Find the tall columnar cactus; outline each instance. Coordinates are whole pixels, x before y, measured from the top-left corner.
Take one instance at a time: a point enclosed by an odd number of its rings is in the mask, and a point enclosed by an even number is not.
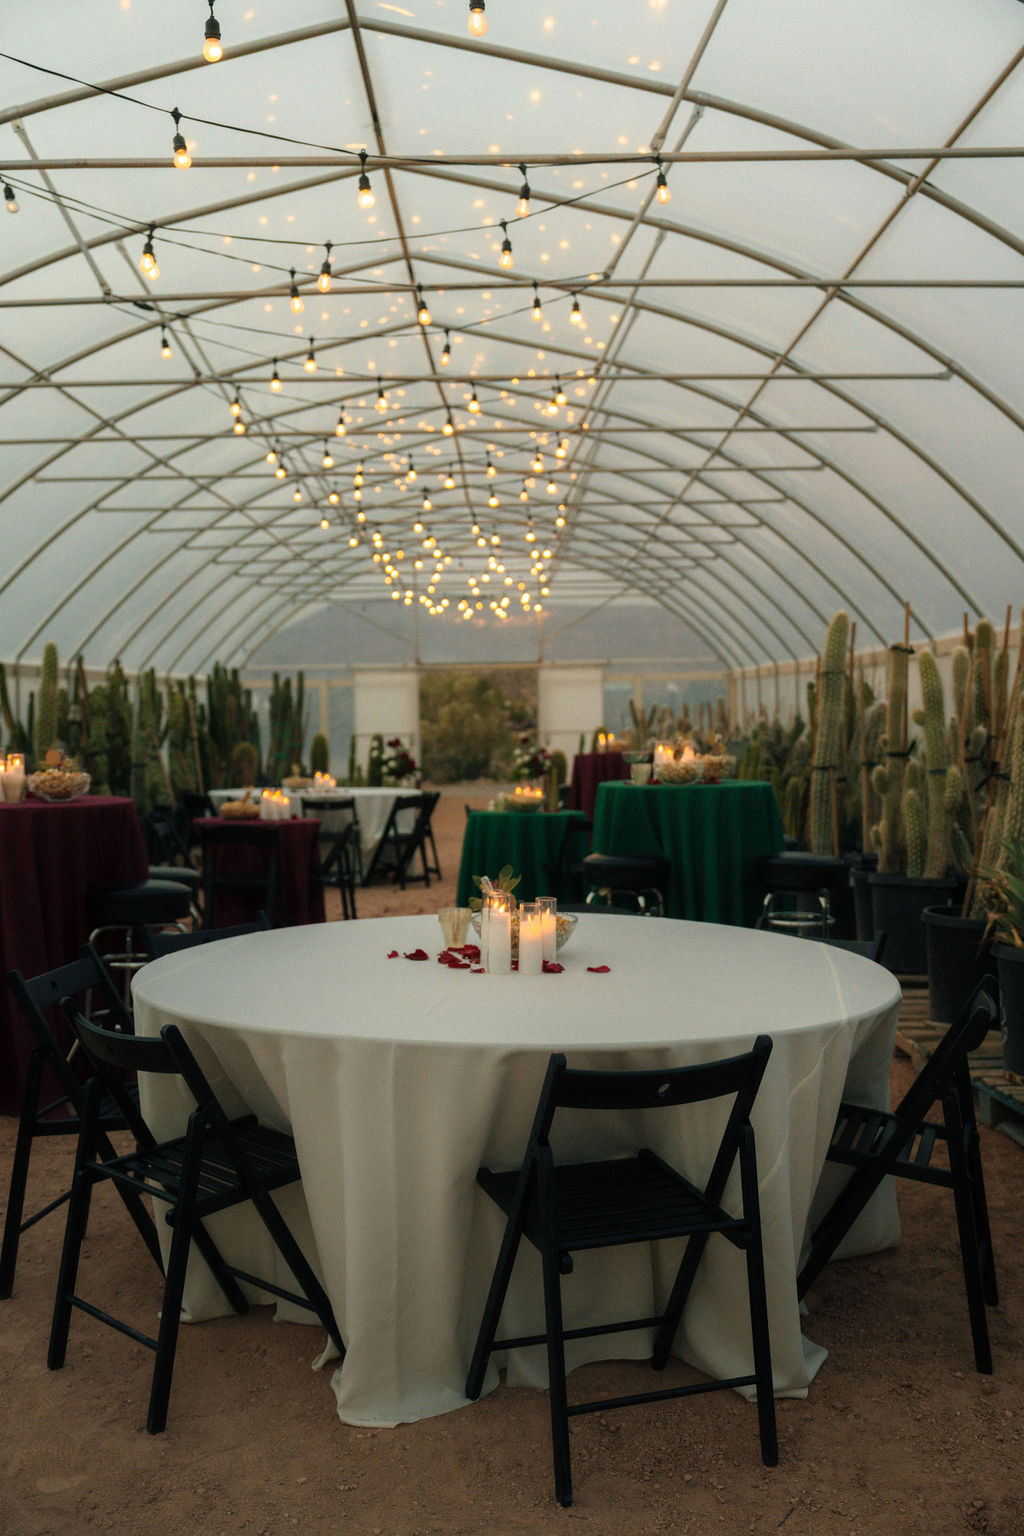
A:
[[[902,801],[907,765],[906,718],[910,647],[898,644],[890,647],[888,652],[885,732],[881,741],[886,760],[872,771],[872,784],[881,801],[881,817],[872,829],[872,842],[878,853],[878,870],[884,873],[904,873],[906,846]]]
[[[312,773],[326,774],[329,769],[329,745],[326,735],[318,732],[312,739],[310,751],[310,768]]]
[[[34,750],[37,764],[43,766],[47,752],[56,745],[58,704],[58,656],[56,644],[49,642],[44,649],[35,720]]]
[[[7,746],[9,751],[27,754],[30,749],[31,736],[27,728],[15,714],[8,691],[5,668],[0,662],[0,714],[7,732]]]
[[[137,683],[137,698],[135,716],[133,778],[133,797],[140,812],[152,810],[154,806],[169,803],[172,794],[171,786],[161,752],[166,732],[163,722],[163,700],[159,691],[154,669],[140,673]]]
[[[841,609],[833,618],[829,627],[816,690],[814,748],[810,792],[809,841],[811,851],[822,855],[835,853],[841,832],[833,813],[835,802],[835,777],[843,771],[845,742],[846,656],[849,633],[849,616]]]
[[[367,768],[367,786],[379,786],[383,783],[384,744],[382,734],[374,734],[371,739]]]
[[[259,755],[255,744],[248,742],[240,742],[232,749],[231,760],[231,776],[233,784],[245,788],[250,788],[255,785],[260,766]]]
[[[927,827],[927,848],[923,871],[925,878],[942,878],[947,874],[952,854],[954,821],[963,795],[963,781],[959,768],[950,764],[942,682],[936,659],[930,651],[924,649],[917,658],[923,707],[914,714],[915,722],[922,728],[924,737],[924,764],[926,772]]]

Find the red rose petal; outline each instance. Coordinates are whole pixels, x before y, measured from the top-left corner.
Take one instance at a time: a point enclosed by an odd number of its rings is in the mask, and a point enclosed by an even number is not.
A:
[[[542,964],[543,973],[550,974],[562,973],[564,970],[564,966],[556,961],[544,961]]]
[[[399,953],[397,950],[393,950],[387,954],[387,958],[395,958],[399,957]]]
[[[425,950],[419,948],[413,951],[404,953],[407,960],[420,961],[425,961],[430,958]]]
[[[588,972],[597,973],[608,973],[610,969],[609,965],[598,965],[594,966],[589,966],[586,968]]]

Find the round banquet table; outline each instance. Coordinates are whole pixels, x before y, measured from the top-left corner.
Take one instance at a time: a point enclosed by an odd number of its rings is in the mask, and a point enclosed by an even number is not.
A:
[[[703,1062],[747,1048],[762,1030],[775,1044],[754,1112],[776,1392],[802,1396],[826,1353],[802,1336],[795,1275],[808,1224],[829,1194],[818,1181],[841,1095],[887,1107],[889,1065],[900,996],[895,977],[869,960],[805,940],[708,924],[584,914],[562,956],[565,972],[532,977],[476,974],[438,966],[439,924],[428,915],[266,932],[184,951],[146,966],[134,980],[137,1029],[151,1035],[170,1021],[180,1025],[232,1114],[249,1110],[295,1135],[303,1177],[282,1208],[314,1250],[348,1350],[333,1382],[341,1419],[352,1424],[390,1425],[462,1407],[465,1375],[500,1237],[500,1215],[474,1183],[480,1163],[504,1169],[520,1163],[550,1051],[565,1050],[571,1065],[619,1069]],[[555,1121],[555,1157],[615,1156],[645,1142],[693,1177],[705,1177],[724,1122],[722,1105],[619,1117],[572,1113]],[[725,1242],[708,1248],[673,1351],[710,1375],[750,1371],[744,1260]],[[588,1326],[610,1318],[653,1315],[679,1262],[673,1244],[580,1253],[564,1289],[567,1327]],[[506,1303],[504,1330],[517,1334],[543,1330],[539,1269],[525,1244]],[[212,1228],[230,1256],[254,1274],[273,1261],[257,1221],[236,1210]],[[176,1082],[144,1079],[144,1108],[158,1137],[178,1133],[190,1106]],[[899,1237],[894,1197],[883,1191],[866,1211],[844,1252],[888,1247]],[[629,1333],[571,1344],[569,1361],[650,1355],[648,1335]],[[192,1319],[225,1310],[205,1268],[196,1260],[185,1299]],[[545,1385],[543,1349],[528,1349],[511,1357],[509,1381]],[[404,958],[419,946],[431,952],[425,964]]]
[[[669,917],[752,926],[758,914],[763,893],[754,873],[759,857],[783,850],[783,831],[774,789],[767,782],[728,780],[718,783],[686,785],[661,784],[641,786],[608,781],[597,786],[593,841],[594,849],[606,854],[666,857],[670,870],[665,909]]]
[[[48,802],[32,798],[17,804],[0,803],[0,977],[13,968],[29,979],[77,959],[92,927],[87,910],[87,891],[93,887],[127,885],[147,879],[148,864],[141,826],[134,802],[126,797],[90,795],[74,801]],[[19,1113],[29,1055],[36,1044],[5,983],[0,979],[0,1114]],[[47,1073],[44,1096],[56,1098],[57,1084]]]

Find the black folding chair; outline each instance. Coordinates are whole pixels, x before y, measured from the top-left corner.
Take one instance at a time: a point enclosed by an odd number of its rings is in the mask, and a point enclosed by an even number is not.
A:
[[[36,1042],[29,1057],[20,1111],[0,1253],[0,1298],[7,1299],[12,1294],[21,1235],[69,1199],[70,1187],[26,1219],[24,1211],[32,1149],[36,1137],[79,1136],[86,1086],[71,1057],[75,1042],[57,1005],[68,996],[88,1001],[93,1014],[102,1013],[112,1028],[131,1033],[134,1024],[120,994],[95,952],[87,947],[81,959],[27,981],[17,969],[7,973],[7,983]],[[128,1122],[117,1104],[106,1096],[99,1103],[97,1114],[97,1146],[102,1157],[115,1155],[108,1134],[127,1129]],[[129,1195],[128,1208],[157,1263],[161,1264],[159,1245],[145,1206]],[[137,1102],[137,1089],[127,1086],[125,1090]],[[57,1097],[43,1099],[55,1086]]]
[[[572,1502],[568,1420],[571,1416],[635,1403],[756,1385],[762,1459],[766,1465],[777,1465],[778,1454],[754,1137],[749,1115],[773,1045],[769,1036],[758,1036],[750,1053],[708,1064],[659,1071],[607,1072],[568,1069],[564,1055],[551,1056],[522,1167],[507,1173],[478,1170],[478,1183],[506,1214],[506,1225],[467,1380],[466,1396],[478,1398],[491,1352],[546,1343],[556,1495],[562,1506]],[[696,1385],[568,1405],[563,1341],[640,1328],[656,1328],[652,1367],[663,1369],[709,1236],[716,1231],[745,1253],[754,1369],[748,1374]],[[643,1110],[674,1108],[729,1096],[734,1102],[706,1184],[702,1190],[647,1148],[624,1159],[554,1165],[549,1137],[556,1109]],[[560,1276],[573,1272],[573,1251],[676,1237],[689,1238],[665,1309],[656,1316],[573,1329],[563,1328]],[[546,1328],[543,1334],[498,1340],[495,1335],[520,1242],[523,1235],[541,1252]],[[738,1158],[741,1188],[740,1214],[733,1215],[721,1205],[728,1177]]]
[[[301,1178],[293,1138],[248,1116],[230,1121],[176,1025],[164,1025],[159,1039],[122,1036],[91,1024],[70,1001],[65,1010],[98,1072],[88,1090],[77,1154],[48,1353],[48,1367],[57,1370],[65,1363],[72,1310],[76,1308],[155,1351],[147,1424],[149,1434],[161,1433],[166,1424],[188,1256],[193,1241],[210,1268],[233,1311],[243,1314],[249,1306],[238,1284],[240,1279],[315,1313],[340,1353],[345,1352],[328,1297],[270,1195]],[[158,1335],[156,1340],[78,1295],[75,1288],[93,1186],[110,1179],[119,1189],[167,1203],[165,1218],[172,1232]],[[207,1217],[250,1201],[299,1285],[301,1295],[226,1263],[203,1223]],[[117,1072],[124,1070],[181,1076],[196,1102],[184,1135],[158,1144],[133,1101],[124,1095]],[[116,1098],[137,1139],[136,1151],[113,1159],[99,1156],[99,1107],[104,1089]]]
[[[145,948],[149,959],[154,960],[179,951],[214,942],[266,931],[270,926],[265,913],[260,913],[258,919],[250,923],[217,929],[201,929],[184,932],[157,929],[147,924],[143,930]]]
[[[406,882],[423,880],[425,887],[430,885],[430,875],[423,843],[422,795],[396,795],[380,839],[375,848],[365,872],[363,884],[368,886],[378,876],[390,876],[404,892]],[[421,874],[410,873],[412,862],[418,853],[420,860]]]
[[[280,895],[280,876],[276,828],[267,823],[225,823],[198,821],[195,829],[202,848],[203,928],[217,927],[225,903],[253,912],[263,911],[273,927]]]
[[[421,798],[420,818],[422,845],[422,855],[427,873],[440,880],[442,876],[436,844],[432,827],[432,816],[441,797],[439,791],[423,791]]]
[[[362,864],[359,821],[354,797],[314,797],[303,795],[301,800],[303,816],[314,816],[320,819],[319,842],[320,866],[315,878],[318,884],[338,889],[341,896],[343,919],[356,918],[356,883],[362,876]]]
[[[999,1021],[988,978],[974,992],[894,1111],[886,1112],[844,1102],[840,1107],[827,1158],[853,1168],[853,1173],[812,1235],[810,1252],[798,1276],[798,1296],[802,1298],[887,1175],[952,1189],[977,1371],[993,1372],[985,1303],[996,1306],[998,1297],[975,1110],[967,1058]],[[945,1148],[948,1166],[934,1165],[931,1158],[940,1147]],[[926,1118],[936,1105],[941,1109],[941,1123]]]

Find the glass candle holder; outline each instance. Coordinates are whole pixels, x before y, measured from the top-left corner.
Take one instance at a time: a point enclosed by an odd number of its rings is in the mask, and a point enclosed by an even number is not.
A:
[[[540,975],[543,968],[543,913],[539,902],[521,904],[519,911],[518,954],[518,967],[520,975]]]
[[[535,905],[539,910],[541,918],[543,961],[555,961],[557,946],[557,901],[555,897],[546,896],[537,898]]]
[[[485,897],[482,921],[482,939],[486,934],[486,947],[482,956],[486,971],[492,974],[503,975],[511,973],[511,935],[513,906],[514,898],[503,892],[492,892]]]

